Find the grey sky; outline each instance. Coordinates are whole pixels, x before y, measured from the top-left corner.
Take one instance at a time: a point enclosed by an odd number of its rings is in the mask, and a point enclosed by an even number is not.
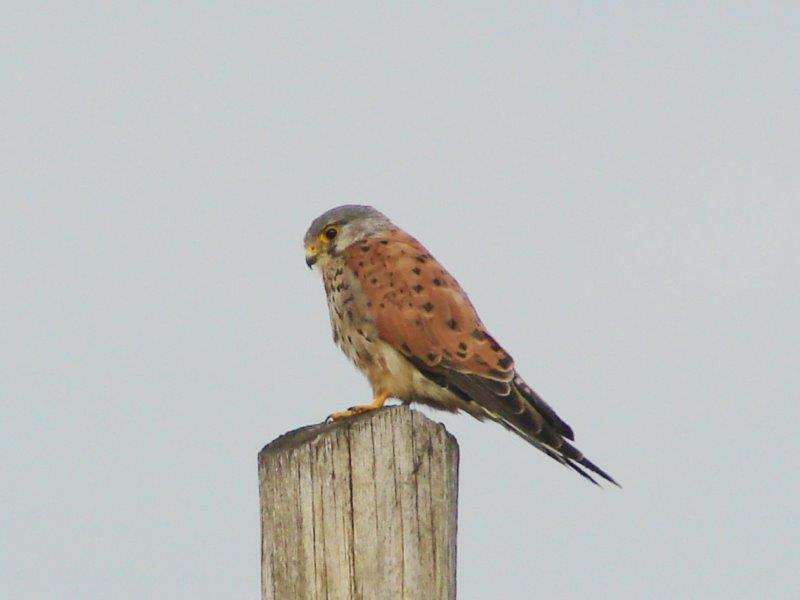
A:
[[[797,3],[517,3],[504,9],[473,3],[423,8],[347,3],[337,10],[286,3],[143,3],[10,3],[3,7],[0,167],[4,190],[0,219],[0,592],[2,598],[257,598],[259,566],[256,452],[278,434],[369,398],[368,385],[331,343],[321,283],[304,266],[301,238],[310,220],[332,205],[370,202],[423,241],[464,285],[491,331],[514,356],[520,371],[575,429],[579,446],[626,487],[599,492],[496,425],[438,414],[460,442],[459,598],[786,598],[798,596],[800,357],[800,204],[800,10]]]

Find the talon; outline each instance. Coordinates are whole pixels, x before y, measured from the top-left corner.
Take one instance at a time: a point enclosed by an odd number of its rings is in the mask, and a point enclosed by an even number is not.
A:
[[[375,398],[371,404],[359,405],[353,406],[344,411],[333,413],[326,418],[326,422],[334,422],[352,417],[367,412],[380,409],[382,407],[389,395],[385,393],[380,393]]]
[[[356,414],[349,409],[347,410],[330,414],[326,419],[326,422],[334,422],[345,419],[350,418]]]

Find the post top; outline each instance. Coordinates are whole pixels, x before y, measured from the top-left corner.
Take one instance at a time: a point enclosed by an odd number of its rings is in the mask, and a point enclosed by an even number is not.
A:
[[[267,455],[297,448],[311,442],[324,434],[348,431],[354,427],[372,419],[403,420],[410,420],[414,425],[439,429],[457,446],[457,441],[445,428],[443,424],[433,421],[420,412],[412,409],[406,404],[389,406],[336,422],[323,422],[305,426],[286,432],[264,446],[257,456],[260,464]]]

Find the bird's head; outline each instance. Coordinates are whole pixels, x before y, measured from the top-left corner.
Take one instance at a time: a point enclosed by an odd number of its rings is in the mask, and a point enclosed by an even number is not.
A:
[[[329,210],[318,217],[312,222],[304,237],[305,256],[306,262],[310,268],[317,264],[322,267],[333,257],[339,256],[346,248],[392,226],[388,218],[372,207],[360,205],[344,205]]]

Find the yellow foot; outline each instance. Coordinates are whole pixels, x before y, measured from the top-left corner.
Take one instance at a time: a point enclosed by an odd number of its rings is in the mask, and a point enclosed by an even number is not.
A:
[[[327,421],[337,421],[345,419],[367,412],[380,409],[384,404],[389,395],[385,393],[381,393],[376,396],[372,403],[363,405],[359,405],[351,407],[344,411],[333,413],[327,417]]]

